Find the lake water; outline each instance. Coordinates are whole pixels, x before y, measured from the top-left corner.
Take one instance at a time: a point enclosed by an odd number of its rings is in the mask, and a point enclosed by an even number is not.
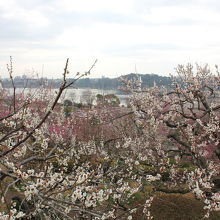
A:
[[[85,89],[79,88],[81,89],[71,88],[67,88],[63,93],[61,100],[68,99],[72,101],[73,102],[79,103],[84,101],[82,97],[86,94],[84,93],[89,93],[93,96],[95,97],[98,94],[104,95],[111,94],[115,94],[120,99],[121,105],[127,105],[127,101],[129,97],[129,95],[123,94],[119,94],[121,93],[117,90],[109,90],[91,89]],[[25,93],[34,92],[32,93],[36,92],[37,89],[33,88],[32,89],[26,88],[25,90],[22,88],[17,88],[16,90],[18,94],[19,93],[24,91],[24,95]],[[11,88],[9,89],[8,89],[11,94],[13,93],[13,89]],[[52,91],[56,92],[59,89],[52,89]]]

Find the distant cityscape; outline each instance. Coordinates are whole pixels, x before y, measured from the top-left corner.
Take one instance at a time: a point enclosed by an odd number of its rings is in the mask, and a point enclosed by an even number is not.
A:
[[[84,88],[108,90],[117,90],[122,84],[121,80],[119,79],[122,77],[112,78],[103,77],[101,78],[84,78],[77,80],[75,84],[74,85],[75,88]],[[61,79],[51,79],[47,78],[31,79],[29,78],[25,75],[21,76],[16,76],[14,79],[14,83],[17,89],[18,88],[36,88],[40,86],[50,86],[54,88],[58,88],[60,85],[62,81]],[[122,76],[124,78],[130,79],[129,80],[142,77],[141,78],[143,88],[144,87],[151,87],[155,85],[168,87],[168,89],[171,85],[171,81],[172,81],[171,77],[162,76],[155,74],[136,74],[132,73]],[[8,88],[12,87],[11,79],[9,78],[4,78],[6,79],[1,79],[1,83],[4,88]],[[69,81],[73,80],[70,77]]]

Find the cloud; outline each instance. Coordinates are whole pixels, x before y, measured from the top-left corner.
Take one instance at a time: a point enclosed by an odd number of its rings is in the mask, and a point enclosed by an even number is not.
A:
[[[113,76],[118,72],[124,73],[133,71],[132,67],[134,63],[138,63],[139,69],[144,72],[160,72],[164,74],[168,72],[178,63],[190,61],[205,61],[213,63],[218,61],[218,54],[220,54],[220,2],[216,0],[122,0],[113,0],[109,1],[97,0],[76,0],[28,0],[7,0],[9,1],[0,0],[0,26],[1,30],[0,39],[0,65],[4,65],[4,61],[11,55],[20,63],[18,66],[18,73],[22,73],[29,65],[36,69],[41,69],[44,64],[49,76],[62,69],[62,64],[68,55],[73,61],[73,71],[85,70],[95,58],[101,59],[97,66],[95,75],[99,75],[108,74],[108,76]]]

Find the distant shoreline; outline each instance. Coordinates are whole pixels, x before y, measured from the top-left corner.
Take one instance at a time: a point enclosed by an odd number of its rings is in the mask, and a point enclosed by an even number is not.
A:
[[[73,88],[88,89],[110,90],[118,90],[119,87],[123,85],[123,84],[120,79],[121,77],[115,78],[108,78],[102,77],[104,78],[83,78],[76,81]],[[17,89],[18,88],[25,88],[23,87],[32,88],[37,88],[41,86],[48,86],[53,88],[57,88],[61,85],[62,81],[61,79],[49,79],[45,78],[35,79],[30,79],[25,76],[21,76],[23,77],[15,77],[14,79],[14,83]],[[154,85],[163,86],[167,87],[168,89],[171,85],[172,81],[171,77],[161,76],[154,74],[136,74],[132,73],[124,76],[122,77],[129,80],[136,79],[138,78],[141,79],[142,85],[145,87],[153,87]],[[11,80],[9,78],[7,79],[2,79],[1,81],[3,85],[4,88],[11,88],[12,86]],[[68,79],[69,82],[73,79]]]

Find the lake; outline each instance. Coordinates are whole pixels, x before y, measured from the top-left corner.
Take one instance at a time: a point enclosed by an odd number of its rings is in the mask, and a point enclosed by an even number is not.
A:
[[[61,100],[68,99],[74,102],[78,103],[83,102],[83,95],[84,97],[85,93],[89,93],[93,96],[95,96],[98,94],[104,95],[111,94],[115,94],[120,99],[121,105],[123,105],[127,106],[127,101],[129,97],[129,95],[123,94],[121,94],[119,90],[105,90],[95,89],[91,89],[85,88],[87,89],[78,88],[80,89],[74,88],[69,88],[65,90],[61,98]],[[37,91],[39,89],[33,88],[26,88],[25,90],[22,88],[17,88],[15,92],[20,93],[24,91],[24,95],[26,93],[33,92],[33,93]],[[12,94],[13,93],[13,89],[9,87],[8,91]],[[52,91],[56,92],[59,89],[52,89]]]

